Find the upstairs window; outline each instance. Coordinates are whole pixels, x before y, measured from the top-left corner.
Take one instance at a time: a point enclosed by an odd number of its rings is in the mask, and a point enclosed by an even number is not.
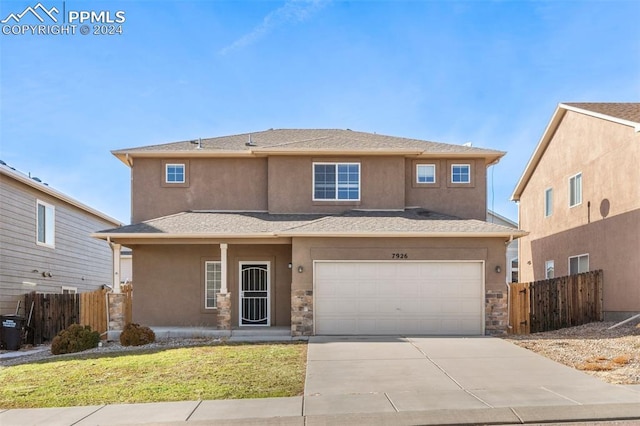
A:
[[[356,201],[360,200],[360,163],[313,163],[313,185],[314,189],[313,196],[313,200],[335,200]]]
[[[569,274],[572,275],[583,273],[589,271],[589,257],[588,253],[583,255],[569,257]]]
[[[470,183],[470,164],[452,164],[451,183]]]
[[[581,173],[579,173],[569,178],[569,206],[572,207],[576,206],[582,203],[582,177]]]
[[[545,190],[545,217],[548,217],[552,215],[553,211],[553,188],[549,188]]]
[[[166,164],[166,172],[165,183],[185,183],[185,164]]]
[[[436,183],[436,168],[435,164],[418,164],[416,171],[416,179],[417,183]]]
[[[55,207],[53,206],[38,200],[37,203],[37,244],[52,247],[54,247],[55,233]]]

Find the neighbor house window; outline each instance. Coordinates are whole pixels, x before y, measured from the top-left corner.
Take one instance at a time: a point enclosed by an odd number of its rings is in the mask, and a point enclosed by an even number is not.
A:
[[[569,274],[571,275],[583,273],[589,271],[589,257],[588,253],[583,255],[569,257]]]
[[[77,288],[75,287],[62,286],[62,294],[77,294]]]
[[[552,215],[553,211],[553,188],[549,188],[545,190],[545,217],[548,217]]]
[[[516,283],[518,282],[519,278],[519,262],[517,257],[511,260],[511,282]]]
[[[470,164],[453,164],[452,166],[451,183],[470,183]]]
[[[341,200],[358,201],[360,198],[360,163],[313,163],[313,184],[314,188],[313,197],[314,200]]]
[[[166,164],[166,183],[185,183],[185,164]]]
[[[221,286],[221,262],[217,261],[207,261],[205,264],[205,309],[213,309],[217,307],[217,296],[220,292]]]
[[[555,277],[554,268],[554,262],[553,260],[549,260],[545,262],[545,279],[550,279]]]
[[[417,166],[416,175],[417,183],[436,183],[436,168],[435,164],[418,164]]]
[[[581,172],[569,178],[569,206],[572,207],[578,205],[582,203],[582,177]]]
[[[37,244],[54,247],[55,231],[55,207],[53,206],[38,200],[37,203]]]

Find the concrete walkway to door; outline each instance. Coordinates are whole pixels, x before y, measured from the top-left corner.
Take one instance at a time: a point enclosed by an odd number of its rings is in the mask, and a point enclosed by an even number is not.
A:
[[[550,416],[557,420],[564,418],[560,412],[571,413],[595,406],[604,410],[620,404],[631,404],[635,407],[640,401],[640,388],[607,384],[598,379],[550,360],[498,338],[482,337],[312,337],[309,341],[304,410],[305,415],[410,412],[414,411],[480,409],[493,416],[499,411],[485,409],[509,408],[508,415],[521,411],[520,415],[534,421],[541,421]]]

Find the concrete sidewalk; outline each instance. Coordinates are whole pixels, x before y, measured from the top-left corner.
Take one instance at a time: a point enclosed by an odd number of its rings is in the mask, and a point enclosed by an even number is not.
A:
[[[606,421],[640,419],[640,387],[611,385],[499,339],[488,338],[312,337],[309,342],[307,376],[304,397],[243,400],[196,401],[58,408],[4,410],[0,412],[0,425],[120,425],[133,424],[300,425],[351,424],[356,425],[514,424],[577,421]]]
[[[354,413],[332,413],[330,408],[326,414],[304,414],[305,397],[243,400],[225,400],[113,405],[61,408],[17,409],[0,412],[0,424],[7,426],[49,425],[54,426],[89,425],[141,425],[145,424],[168,425],[297,425],[301,426],[324,425],[440,425],[506,424],[607,421],[640,419],[640,405],[636,403],[620,404],[609,404],[505,407],[495,408],[462,408],[401,411],[389,411],[383,408]],[[387,396],[372,394],[371,399],[377,401]]]

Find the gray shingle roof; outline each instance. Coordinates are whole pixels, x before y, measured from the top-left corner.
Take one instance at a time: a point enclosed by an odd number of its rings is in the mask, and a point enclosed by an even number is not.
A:
[[[261,236],[280,237],[303,236],[352,236],[365,235],[370,236],[396,234],[408,236],[441,236],[447,234],[458,234],[462,237],[483,234],[497,236],[519,235],[523,233],[508,227],[478,220],[462,219],[432,212],[422,209],[408,209],[401,211],[350,211],[337,215],[318,215],[218,212],[186,212],[150,220],[140,223],[103,231],[94,235],[100,237],[112,236],[143,237],[163,236],[198,237],[212,237],[221,236],[237,238]]]
[[[129,153],[143,154],[147,153],[198,152],[209,153],[234,151],[259,153],[264,152],[304,151],[325,151],[329,152],[342,151],[404,150],[438,154],[474,154],[481,157],[488,156],[503,156],[504,152],[467,146],[442,143],[347,130],[335,129],[272,129],[264,131],[203,139],[199,141],[185,141],[112,151],[115,155]],[[253,145],[247,145],[250,139]]]
[[[637,123],[640,123],[640,103],[564,103],[564,105],[582,109],[593,112]]]

